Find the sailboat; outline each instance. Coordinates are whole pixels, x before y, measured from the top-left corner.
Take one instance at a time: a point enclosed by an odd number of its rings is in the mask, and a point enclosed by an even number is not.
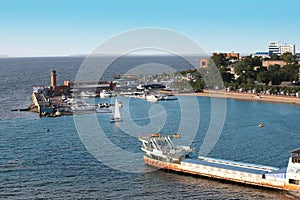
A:
[[[115,106],[114,111],[110,118],[110,121],[113,122],[118,122],[123,121],[123,120],[120,114],[119,107],[120,107],[119,104],[118,100],[116,98],[115,102]]]

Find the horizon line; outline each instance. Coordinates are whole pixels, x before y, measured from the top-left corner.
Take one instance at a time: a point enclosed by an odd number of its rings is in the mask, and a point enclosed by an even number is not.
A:
[[[81,53],[77,54],[71,54],[67,55],[63,54],[53,55],[44,55],[46,54],[40,55],[10,55],[0,54],[0,59],[3,58],[32,58],[55,57],[78,57],[97,56],[111,56],[120,55],[118,54],[90,54]],[[190,56],[196,56],[207,55],[211,55],[214,53],[238,53],[243,56],[247,55],[251,55],[257,53],[255,52],[241,52],[229,51],[231,52],[225,51],[212,51],[214,52],[202,53],[191,53],[183,54],[181,55]],[[173,56],[177,54],[172,55],[168,54],[161,54],[158,53],[154,54],[130,54],[125,56]],[[257,52],[261,52],[263,51],[259,51]],[[122,54],[119,56],[123,56]],[[269,51],[264,51],[267,52]]]

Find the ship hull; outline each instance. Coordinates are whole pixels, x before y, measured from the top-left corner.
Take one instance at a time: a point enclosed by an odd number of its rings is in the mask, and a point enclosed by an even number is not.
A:
[[[243,184],[267,188],[279,190],[292,191],[299,190],[299,187],[292,187],[283,183],[284,182],[278,181],[266,180],[265,178],[261,178],[260,175],[248,173],[242,174],[242,172],[233,172],[225,171],[225,169],[215,168],[217,167],[198,166],[193,166],[189,165],[183,161],[181,164],[170,163],[158,160],[144,156],[144,163],[150,166],[168,171],[194,175],[211,178],[218,180],[229,181],[229,182]],[[196,170],[197,167],[203,170]],[[236,174],[235,176],[232,174]]]
[[[144,156],[144,161],[146,165],[147,163],[147,165],[161,169],[174,171],[177,172],[181,172],[181,168],[180,164],[169,163],[162,161],[161,161],[147,157],[148,156]]]
[[[138,137],[142,144],[141,150],[145,152],[144,159],[145,164],[168,171],[178,172],[179,173],[189,175],[193,175],[210,178],[222,181],[230,182],[255,186],[265,188],[275,189],[282,191],[286,191],[291,194],[298,194],[295,196],[299,197],[300,191],[300,149],[298,149],[291,151],[291,156],[287,167],[281,168],[256,164],[240,162],[202,156],[200,156],[196,159],[190,159],[190,153],[193,152],[193,148],[186,146],[175,146],[168,135],[162,135],[158,134],[149,136],[146,135]]]

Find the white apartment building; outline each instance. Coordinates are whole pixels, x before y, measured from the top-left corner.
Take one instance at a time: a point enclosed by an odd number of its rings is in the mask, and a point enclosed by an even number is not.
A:
[[[269,55],[275,54],[277,55],[281,55],[280,52],[280,43],[277,41],[273,42],[269,42],[269,46],[268,47],[269,51]]]
[[[283,44],[285,45],[281,45],[280,48],[280,53],[282,54],[286,52],[289,52],[293,54],[294,56],[295,54],[295,45],[291,44]]]
[[[269,51],[269,55],[276,54],[276,55],[280,55],[286,52],[289,52],[293,54],[294,56],[295,54],[295,45],[293,44],[281,44],[277,41],[273,42],[269,42],[269,46],[268,47]]]

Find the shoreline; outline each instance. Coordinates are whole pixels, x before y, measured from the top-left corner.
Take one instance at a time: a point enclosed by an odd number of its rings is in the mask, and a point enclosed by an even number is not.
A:
[[[205,92],[197,93],[183,93],[177,94],[175,95],[184,96],[201,96],[205,97],[222,98],[227,98],[239,100],[248,101],[252,101],[270,103],[280,103],[287,104],[300,105],[300,98],[294,97],[283,96],[265,95],[261,94],[258,96],[255,94],[244,93],[236,92],[230,92],[212,91],[203,91]]]

